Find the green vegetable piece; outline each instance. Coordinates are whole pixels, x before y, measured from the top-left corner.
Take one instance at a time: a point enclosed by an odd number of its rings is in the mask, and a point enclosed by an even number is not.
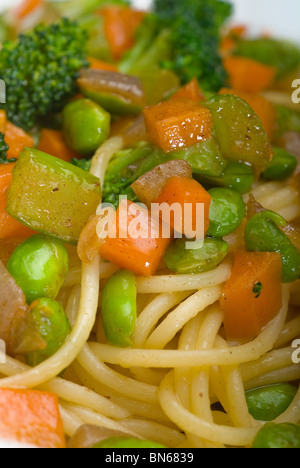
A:
[[[209,211],[209,217],[210,223],[208,233],[208,235],[217,238],[226,236],[239,227],[243,220],[246,210],[245,204],[241,195],[237,192],[231,189],[225,188],[214,188],[209,191],[212,199]]]
[[[91,217],[95,213],[101,198],[100,180],[87,172],[66,162],[32,148],[26,148],[20,155],[13,171],[11,183],[7,193],[7,210],[11,216],[17,219],[24,224],[39,232],[55,237],[72,244],[76,244],[82,230]]]
[[[166,448],[166,447],[158,443],[152,441],[126,437],[110,437],[96,444],[93,448],[123,448],[127,449],[138,448],[147,448],[145,449],[154,448]]]
[[[112,71],[88,69],[82,69],[78,82],[81,93],[86,97],[97,103],[112,114],[120,115],[124,116],[129,115],[136,115],[140,113],[145,105],[145,96],[141,81],[138,77],[127,75]]]
[[[281,254],[283,263],[282,280],[285,283],[292,282],[300,278],[300,253],[290,240],[280,228],[286,225],[286,221],[279,215],[271,211],[264,211],[253,216],[248,222],[245,229],[245,246],[248,251],[278,252]]]
[[[268,448],[275,449],[300,448],[300,425],[290,424],[292,423],[275,424],[277,423],[268,422],[260,429],[255,438],[252,445],[252,448]]]
[[[274,148],[274,156],[272,161],[268,165],[262,175],[266,180],[270,180],[283,181],[287,179],[292,176],[298,164],[297,158],[284,149],[280,148]]]
[[[264,169],[270,161],[273,155],[273,151],[269,139],[261,121],[255,112],[245,101],[234,95],[217,96],[209,100],[205,103],[212,113],[214,121],[215,134],[223,157],[231,161],[241,161],[249,163],[260,169]]]
[[[37,234],[27,239],[16,248],[10,258],[7,264],[7,269],[25,294],[28,304],[41,297],[57,298],[56,297],[68,273],[68,254],[66,249],[62,242],[43,235]]]
[[[201,174],[194,174],[194,177],[201,183],[210,187],[216,187],[214,186],[231,188],[241,194],[244,194],[249,192],[254,182],[255,177],[252,167],[246,164],[239,162],[229,162],[225,168],[223,173],[218,177],[208,177]]]
[[[94,102],[88,99],[78,99],[68,104],[64,109],[62,114],[63,122],[63,129],[66,141],[69,147],[80,154],[87,155],[92,155],[109,136],[110,130],[111,117],[104,109]]]
[[[297,387],[287,383],[281,383],[279,384],[271,385],[264,387],[253,389],[246,392],[246,399],[250,414],[251,414],[254,419],[264,421],[272,421],[283,413],[291,404],[297,392]]]
[[[206,176],[217,177],[221,175],[227,164],[227,162],[222,156],[219,149],[217,144],[213,137],[207,140],[190,147],[185,148],[174,151],[169,154],[170,159],[182,159],[188,162],[191,166],[194,174],[202,174]]]
[[[169,270],[180,274],[197,273],[208,271],[214,269],[217,265],[221,263],[226,256],[228,251],[228,244],[224,241],[220,239],[216,239],[206,238],[202,247],[195,249],[186,248],[186,239],[177,239],[172,242],[168,248],[164,256],[164,260]]]
[[[261,38],[255,39],[240,40],[235,51],[235,54],[253,59],[267,65],[275,67],[277,71],[277,78],[281,78],[287,74],[296,70],[300,63],[300,50],[297,45],[289,41],[270,38]]]
[[[131,345],[136,322],[137,312],[136,308],[137,288],[136,277],[132,272],[125,270],[120,270],[111,277],[103,289],[101,303],[103,325],[106,337],[111,344],[121,347],[126,347]]]
[[[23,330],[23,336],[21,336],[25,342],[27,337],[27,341],[32,337],[32,342],[34,342],[35,335],[39,336],[45,343],[44,349],[38,349],[25,353],[26,362],[31,366],[36,366],[56,353],[62,345],[71,331],[71,327],[64,310],[58,302],[50,298],[40,298],[31,304],[26,321],[26,325]]]

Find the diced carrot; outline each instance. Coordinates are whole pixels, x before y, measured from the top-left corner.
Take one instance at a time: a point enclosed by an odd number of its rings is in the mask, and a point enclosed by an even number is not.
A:
[[[170,206],[174,206],[177,214],[176,204],[180,207],[181,217],[178,214],[175,221],[173,214],[169,221],[172,228],[190,238],[194,238],[202,232],[205,237],[209,227],[209,209],[211,202],[211,196],[196,180],[184,177],[173,176],[169,179],[163,188],[158,198],[155,203],[161,204],[166,203]],[[197,205],[201,206],[201,210],[197,210]],[[199,234],[197,231],[199,228]]]
[[[238,39],[245,36],[247,32],[247,27],[244,25],[237,25],[233,27],[222,37],[220,47],[220,49],[223,54],[231,52],[234,50]]]
[[[62,131],[43,128],[41,131],[41,135],[39,143],[37,147],[39,150],[68,162],[73,158],[81,157],[77,153],[73,152],[67,145],[64,139]]]
[[[185,147],[192,146],[199,142],[210,138],[212,133],[213,120],[210,111],[205,107],[197,104],[191,100],[183,99],[173,99],[153,106],[149,106],[144,109],[144,115],[146,128],[149,140],[154,144],[160,147],[163,151],[167,153],[174,150]]]
[[[32,137],[22,129],[16,126],[12,123],[8,121],[6,125],[4,133],[5,135],[5,142],[9,145],[9,149],[7,153],[9,159],[13,158],[17,158],[22,150],[26,147],[34,147],[34,141]]]
[[[58,397],[53,393],[35,390],[0,388],[0,434],[1,438],[27,444],[41,448],[66,448],[66,443],[63,426],[58,403]]]
[[[0,164],[0,239],[8,239],[12,237],[18,237],[24,239],[34,234],[34,231],[28,228],[13,218],[6,212],[6,208],[7,202],[5,193],[9,185],[11,178],[11,173],[15,163],[10,163],[8,164]]]
[[[219,92],[219,94],[232,94],[238,96],[249,104],[257,114],[262,122],[267,133],[272,142],[276,128],[277,114],[275,106],[267,99],[263,96],[259,94],[255,93],[249,93],[241,91],[231,89],[227,88],[222,88]]]
[[[39,7],[43,6],[44,2],[44,0],[23,0],[20,5],[17,6],[14,10],[14,17],[20,20],[21,20],[27,16]]]
[[[0,131],[1,133],[5,133],[5,129],[7,124],[7,119],[6,112],[4,110],[0,110]]]
[[[236,90],[253,93],[257,93],[269,88],[274,82],[276,75],[276,70],[275,68],[261,63],[249,58],[238,56],[227,56],[223,61],[225,70],[226,70],[229,76],[228,80],[230,87]]]
[[[224,327],[228,339],[241,341],[253,339],[259,334],[263,327],[267,325],[279,312],[282,306],[282,261],[280,253],[258,252],[248,252],[241,250],[234,253],[234,260],[231,277],[224,285],[220,301],[221,308],[224,314]]]
[[[198,80],[195,77],[194,79],[185,85],[180,88],[171,98],[172,99],[176,98],[174,99],[180,98],[189,99],[195,102],[199,102],[205,100],[205,97],[199,86]]]
[[[104,24],[105,34],[112,52],[115,59],[119,60],[124,54],[128,50],[135,44],[135,33],[138,27],[141,23],[145,15],[145,12],[140,11],[124,6],[110,5],[99,10],[98,13],[104,17]]]
[[[116,231],[115,235],[109,234],[100,247],[100,253],[103,258],[117,265],[121,268],[127,269],[138,275],[147,276],[154,275],[172,238],[164,238],[160,228],[160,224],[152,219],[148,211],[129,201],[122,199],[116,214]],[[132,230],[137,226],[137,231],[133,234]],[[121,230],[118,226],[121,225]]]
[[[94,69],[111,71],[118,72],[118,70],[117,66],[111,63],[103,61],[97,59],[92,57],[88,57],[88,59],[87,59],[90,64],[90,68]]]

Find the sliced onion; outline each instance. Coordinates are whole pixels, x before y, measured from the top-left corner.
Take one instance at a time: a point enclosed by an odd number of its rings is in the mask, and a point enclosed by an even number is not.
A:
[[[98,426],[91,425],[89,424],[85,424],[78,429],[68,442],[68,448],[92,448],[96,444],[108,438],[113,437],[125,437],[129,435],[124,432],[118,431]]]
[[[140,201],[146,205],[149,209],[153,201],[157,200],[165,184],[171,177],[176,176],[188,178],[192,178],[192,168],[185,160],[172,160],[156,167],[143,175],[132,184],[131,186]]]
[[[26,316],[28,307],[26,301],[24,293],[9,273],[1,261],[0,262],[0,338],[6,343],[6,349],[8,354],[14,354],[14,346],[16,338],[16,327],[20,320],[21,320]]]
[[[96,257],[99,252],[102,241],[97,234],[97,225],[101,217],[95,215],[91,219],[87,224],[81,233],[78,243],[77,250],[78,256],[80,260],[87,264],[91,264]]]

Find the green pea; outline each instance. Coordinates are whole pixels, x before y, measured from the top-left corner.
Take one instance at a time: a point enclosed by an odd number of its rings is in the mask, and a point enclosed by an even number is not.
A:
[[[290,240],[280,228],[286,225],[286,221],[278,214],[267,210],[253,216],[247,223],[244,236],[245,240],[245,248],[249,251],[277,252],[281,254],[283,266],[282,275],[282,281],[285,283],[296,281],[300,276],[300,253]]]
[[[132,448],[166,448],[166,447],[153,441],[137,439],[138,438],[115,437],[110,437],[96,444],[93,448]]]
[[[237,192],[231,189],[225,188],[214,188],[209,191],[212,198],[209,213],[209,218],[210,222],[208,234],[213,237],[223,237],[229,234],[239,227],[243,220],[246,211],[245,204],[241,195]]]
[[[169,270],[173,271],[180,274],[197,273],[211,270],[221,263],[227,254],[228,249],[228,245],[225,241],[218,239],[206,238],[202,247],[194,249],[186,248],[186,239],[177,239],[170,244],[164,256],[164,260]]]
[[[264,179],[268,180],[272,180],[281,181],[285,180],[292,176],[297,166],[298,162],[297,158],[292,155],[284,149],[280,148],[274,148],[274,156],[272,161],[268,165],[263,174]]]
[[[69,147],[80,154],[85,155],[92,155],[109,136],[111,119],[110,114],[99,105],[88,99],[78,99],[68,104],[64,109],[62,115],[64,136]]]
[[[263,426],[257,434],[253,442],[252,448],[272,448],[274,449],[279,448],[283,449],[292,448],[300,448],[300,425],[297,425],[289,423],[278,424],[269,422]]]
[[[24,340],[32,338],[32,342],[34,342],[34,337],[39,336],[45,343],[45,347],[26,353],[25,355],[27,363],[31,366],[35,366],[52,356],[61,347],[71,330],[70,324],[62,307],[56,300],[49,298],[42,298],[33,302],[30,307],[26,321],[26,325],[21,336]]]
[[[120,270],[110,278],[103,289],[101,301],[102,316],[104,331],[107,338],[110,343],[116,346],[124,347],[132,345],[132,339],[135,327],[137,312],[136,308],[137,288],[136,277],[132,272],[125,270]]]
[[[285,411],[290,406],[297,392],[297,387],[287,383],[282,383],[254,389],[253,389],[246,392],[246,399],[250,413],[256,420],[267,421],[272,421]]]
[[[64,282],[68,272],[68,253],[63,243],[40,234],[37,234],[27,239],[16,248],[6,265],[9,272],[23,291],[26,297],[28,304],[41,297],[46,297],[55,298]]]

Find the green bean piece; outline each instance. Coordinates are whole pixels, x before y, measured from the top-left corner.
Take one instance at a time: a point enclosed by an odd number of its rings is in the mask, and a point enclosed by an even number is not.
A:
[[[194,173],[194,176],[199,182],[206,186],[211,187],[225,187],[230,188],[236,191],[241,194],[245,194],[249,192],[254,182],[255,178],[253,169],[250,165],[240,162],[229,162],[225,167],[222,174],[217,177],[208,177],[201,174]]]
[[[164,256],[164,260],[169,270],[180,274],[193,273],[198,273],[208,271],[214,269],[217,265],[221,263],[226,256],[228,251],[228,244],[221,239],[205,238],[202,248],[192,249],[186,247],[187,240],[183,239],[177,239],[172,242],[168,248]]]
[[[281,383],[279,384],[271,385],[250,390],[246,392],[246,399],[250,414],[251,414],[254,419],[264,421],[272,421],[283,413],[291,404],[297,392],[297,387],[287,383]]]
[[[275,424],[277,423],[268,422],[260,429],[255,438],[252,445],[252,448],[271,448],[275,449],[300,448],[300,425],[297,425],[289,423]]]
[[[7,269],[13,277],[24,293],[28,304],[30,304],[36,299],[43,297],[56,298],[60,289],[63,284],[68,273],[69,266],[68,255],[67,251],[63,243],[59,241],[40,234],[36,234],[26,240],[17,247],[11,256],[7,264]]]
[[[278,214],[267,210],[253,216],[246,225],[244,237],[246,250],[251,251],[273,252],[277,252],[281,254],[283,263],[282,278],[283,283],[287,283],[295,281],[300,277],[300,253],[291,241],[280,228],[286,225],[286,221]]]
[[[129,449],[136,448],[147,448],[145,449],[154,448],[166,448],[166,447],[158,443],[152,441],[126,437],[110,437],[96,444],[91,448],[126,448],[124,449],[131,448]]]
[[[18,341],[22,350],[22,346],[32,347],[32,350],[25,352],[25,356],[27,364],[33,367],[39,364],[55,354],[62,345],[71,331],[71,327],[64,310],[57,301],[50,298],[40,298],[33,302],[30,307],[28,314],[19,335]],[[44,342],[44,346],[36,346],[36,350],[34,344],[38,342],[37,336]]]
[[[205,102],[205,106],[211,111],[213,117],[214,123],[215,134],[223,157],[231,161],[241,161],[249,163],[259,169],[264,169],[271,160],[273,155],[273,151],[269,139],[260,119],[251,107],[243,100],[233,95],[221,95],[212,98]]]
[[[212,199],[209,211],[209,217],[210,223],[208,232],[208,236],[220,238],[227,236],[239,227],[242,222],[246,212],[245,204],[241,195],[237,192],[231,189],[225,188],[214,188],[209,191]]]
[[[105,334],[108,341],[115,346],[126,347],[131,345],[137,316],[136,304],[137,294],[137,288],[136,277],[132,272],[125,270],[120,270],[110,278],[103,289],[101,303],[103,325]]]
[[[64,136],[69,147],[78,153],[84,155],[91,155],[105,142],[109,135],[111,119],[110,114],[99,105],[89,99],[78,99],[68,104],[64,109],[62,115]]]
[[[228,163],[222,156],[216,140],[211,137],[209,139],[192,146],[174,151],[169,153],[170,159],[182,159],[186,161],[191,165],[194,174],[201,174],[205,176],[214,177],[221,176]]]
[[[284,149],[280,148],[274,148],[274,156],[272,161],[268,165],[262,175],[264,179],[268,180],[283,181],[287,179],[292,176],[297,166],[298,162],[297,158]]]

